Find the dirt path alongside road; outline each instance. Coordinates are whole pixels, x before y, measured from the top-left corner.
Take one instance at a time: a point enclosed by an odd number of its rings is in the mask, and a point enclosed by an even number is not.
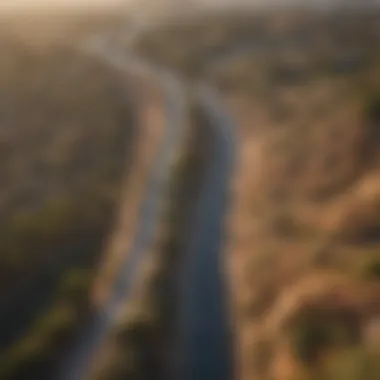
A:
[[[147,181],[160,141],[163,135],[164,111],[162,95],[157,87],[153,84],[144,83],[142,79],[138,83],[142,87],[139,99],[138,119],[139,125],[139,135],[137,139],[137,143],[135,160],[130,173],[126,178],[120,202],[120,210],[113,234],[109,238],[104,255],[104,262],[100,267],[99,275],[94,285],[93,296],[94,303],[99,306],[106,300],[111,289],[119,268],[125,260],[125,256],[130,250],[138,223],[139,211]]]

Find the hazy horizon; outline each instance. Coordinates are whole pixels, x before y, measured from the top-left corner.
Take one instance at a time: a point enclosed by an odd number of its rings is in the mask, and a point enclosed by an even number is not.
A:
[[[0,0],[0,10],[30,10],[37,9],[60,8],[98,8],[96,7],[107,8],[117,6],[130,6],[139,8],[148,2],[152,5],[154,4],[160,7],[172,6],[174,4],[183,6],[182,1],[174,0],[100,0]],[[312,0],[228,0],[193,0],[185,2],[187,7],[195,5],[203,7],[231,7],[244,5],[245,6],[263,6],[261,5],[276,6],[289,4],[310,5],[326,5],[336,3],[368,3],[370,0]],[[372,0],[372,3],[380,3],[380,0]]]

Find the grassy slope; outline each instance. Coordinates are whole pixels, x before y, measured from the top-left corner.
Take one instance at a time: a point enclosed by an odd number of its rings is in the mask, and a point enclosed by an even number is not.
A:
[[[115,206],[118,202],[122,179],[134,151],[136,134],[134,118],[125,78],[82,52],[54,39],[42,44],[36,43],[32,27],[27,39],[10,33],[2,33],[0,47],[2,59],[0,65],[0,155],[0,173],[1,177],[0,202],[1,225],[0,232],[0,264],[1,346],[5,348],[1,353],[1,369],[7,379],[21,379],[37,371],[42,378],[48,362],[88,311],[88,292],[93,272],[99,260],[104,240],[113,223]],[[16,339],[18,343],[5,350]],[[82,36],[82,32],[75,34],[76,39]]]

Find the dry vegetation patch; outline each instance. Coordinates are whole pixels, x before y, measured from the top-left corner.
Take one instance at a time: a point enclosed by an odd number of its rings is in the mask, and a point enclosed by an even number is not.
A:
[[[379,373],[375,363],[380,354],[376,322],[379,317],[379,284],[378,269],[380,260],[379,157],[379,137],[378,96],[380,89],[377,53],[373,53],[366,65],[349,72],[317,71],[308,60],[302,61],[308,75],[300,77],[283,71],[283,61],[280,55],[275,59],[276,65],[266,67],[253,59],[244,66],[215,75],[235,117],[240,138],[239,166],[234,183],[234,202],[229,222],[230,228],[229,244],[231,276],[235,294],[237,315],[239,358],[238,368],[242,379],[362,379],[376,379]],[[265,83],[252,77],[249,70],[264,70]],[[225,86],[226,80],[235,83],[234,87]],[[297,65],[286,63],[299,72],[298,59]],[[234,81],[234,75],[248,80]],[[328,62],[331,57],[326,53],[323,61]],[[376,337],[368,340],[368,330]],[[350,370],[350,359],[356,366]],[[331,33],[329,43],[334,40]]]
[[[15,34],[14,24],[0,26],[9,33],[2,33],[0,39],[0,54],[3,58],[0,63],[0,245],[0,377],[5,379],[51,378],[51,367],[70,338],[77,332],[94,308],[90,298],[90,290],[106,238],[113,226],[124,175],[128,175],[136,147],[137,126],[129,79],[76,47],[53,38],[48,44],[37,45],[21,34]]]

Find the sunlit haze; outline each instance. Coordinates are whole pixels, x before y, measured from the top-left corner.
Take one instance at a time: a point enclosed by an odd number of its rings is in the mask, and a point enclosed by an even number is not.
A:
[[[361,1],[353,0],[193,0],[184,2],[176,0],[0,0],[0,11],[11,10],[38,10],[52,8],[70,9],[71,8],[110,8],[121,5],[142,11],[152,11],[152,8],[167,8],[180,7],[181,9],[195,7],[218,8],[242,6],[269,6],[274,7],[292,4],[296,4],[306,6],[310,5],[323,6],[340,3],[341,4],[358,4],[362,5],[367,4],[378,5],[380,0],[365,0]]]
[[[326,380],[380,380],[380,0],[0,0],[0,380]]]

